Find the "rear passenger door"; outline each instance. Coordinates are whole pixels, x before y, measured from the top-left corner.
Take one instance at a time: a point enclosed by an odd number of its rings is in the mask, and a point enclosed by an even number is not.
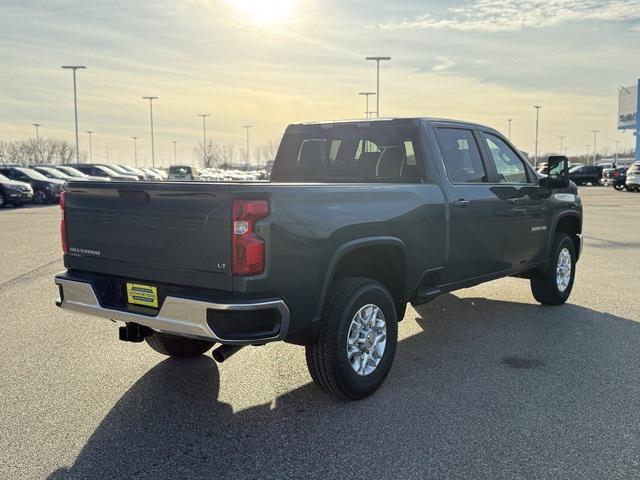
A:
[[[470,128],[454,126],[435,126],[435,133],[446,176],[443,185],[447,192],[448,204],[450,215],[448,265],[448,283],[455,283],[498,272],[504,269],[503,259],[504,225],[503,217],[496,213],[503,203],[490,189],[489,169],[482,158],[478,135]]]
[[[497,181],[491,190],[499,196],[504,207],[499,210],[504,214],[505,242],[503,259],[507,268],[513,268],[542,260],[546,248],[549,229],[549,216],[547,212],[547,200],[541,193],[538,180],[533,171],[526,166],[525,162],[509,144],[506,140],[493,132],[483,131],[481,135],[484,147],[490,168],[494,171],[494,177]]]

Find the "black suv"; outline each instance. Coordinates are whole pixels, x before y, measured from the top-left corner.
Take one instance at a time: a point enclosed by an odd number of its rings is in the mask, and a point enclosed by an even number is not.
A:
[[[579,185],[583,185],[590,183],[595,186],[600,184],[604,167],[602,166],[579,165],[572,168],[569,170],[570,180]]]
[[[30,185],[26,184],[26,183],[14,181],[1,174],[0,175],[0,207],[11,204],[18,207],[31,200],[33,195],[33,191]]]
[[[23,182],[30,184],[33,190],[33,202],[37,204],[54,203],[58,202],[65,182],[57,179],[50,179],[35,170],[29,168],[18,166],[3,166],[0,166],[0,173],[12,180]]]

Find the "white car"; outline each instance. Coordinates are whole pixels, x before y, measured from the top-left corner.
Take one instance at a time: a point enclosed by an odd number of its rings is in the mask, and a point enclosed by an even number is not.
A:
[[[627,191],[640,191],[640,162],[636,162],[630,166],[626,173],[626,179],[625,183]]]
[[[168,180],[171,181],[188,181],[199,180],[200,175],[196,168],[191,166],[185,165],[173,165],[169,167]]]

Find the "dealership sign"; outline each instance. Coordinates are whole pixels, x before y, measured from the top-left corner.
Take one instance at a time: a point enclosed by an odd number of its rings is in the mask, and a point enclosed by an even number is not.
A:
[[[638,110],[638,84],[632,86],[619,88],[619,98],[618,121],[618,129],[636,129]]]

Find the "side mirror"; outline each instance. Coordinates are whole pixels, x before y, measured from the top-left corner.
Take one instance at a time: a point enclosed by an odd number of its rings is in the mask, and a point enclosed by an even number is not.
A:
[[[540,181],[540,185],[552,189],[561,189],[569,187],[570,183],[569,176],[569,159],[565,156],[548,156],[548,176],[541,179]]]

